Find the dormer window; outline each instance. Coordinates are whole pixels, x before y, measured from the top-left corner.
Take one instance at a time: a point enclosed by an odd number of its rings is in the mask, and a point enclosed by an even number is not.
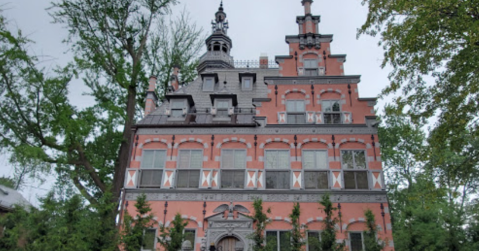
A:
[[[214,101],[216,101],[216,117],[228,117],[229,115],[229,110],[231,106],[231,100],[227,99],[219,99]]]
[[[204,78],[203,87],[203,91],[213,92],[215,88],[215,81],[214,77],[206,77]]]
[[[184,116],[187,111],[186,100],[182,99],[177,99],[175,100],[171,100],[170,109],[170,117],[175,118],[180,118],[184,117]]]
[[[338,100],[325,100],[327,101],[322,101],[322,108],[324,120],[325,125],[326,124],[341,124],[341,108],[340,101]]]
[[[287,114],[287,123],[290,124],[304,124],[305,122],[305,104],[304,100],[287,100],[286,106]]]
[[[304,59],[304,75],[307,76],[318,76],[318,61],[315,59]]]
[[[242,90],[245,91],[251,91],[253,88],[253,78],[251,77],[244,77],[242,80]]]

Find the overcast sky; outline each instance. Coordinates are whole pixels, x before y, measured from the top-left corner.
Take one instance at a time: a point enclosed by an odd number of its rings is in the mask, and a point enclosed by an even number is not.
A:
[[[305,14],[300,0],[224,0],[224,7],[228,17],[230,27],[228,34],[233,41],[232,56],[237,60],[258,60],[261,53],[265,53],[273,60],[275,55],[288,55],[288,46],[285,42],[285,35],[298,35],[298,27],[296,23],[296,16]],[[391,69],[380,69],[383,52],[381,48],[377,46],[378,38],[363,36],[357,41],[356,36],[357,30],[364,22],[367,15],[367,8],[361,5],[361,0],[336,0],[332,1],[316,0],[312,6],[312,14],[321,16],[320,33],[334,35],[330,51],[334,54],[347,54],[347,60],[345,66],[345,75],[362,75],[359,91],[361,97],[376,97],[388,82],[387,76]],[[68,51],[69,46],[61,41],[67,37],[67,31],[59,25],[51,23],[52,19],[46,10],[50,5],[51,0],[0,0],[0,8],[4,9],[3,15],[7,17],[11,26],[21,29],[30,39],[37,43],[30,48],[34,54],[46,56],[44,66],[48,69],[58,65],[64,65],[72,59]],[[211,21],[220,4],[220,0],[181,0],[180,4],[174,7],[173,12],[177,13],[184,8],[191,14],[191,21],[204,28],[209,35],[211,31]],[[75,81],[71,88],[71,100],[80,107],[88,106],[92,100],[79,94],[87,91],[80,81]],[[36,196],[45,194],[51,184],[40,186],[33,183],[22,191],[26,198],[36,204]],[[13,172],[9,166],[5,157],[0,156],[0,175],[10,176]],[[384,102],[379,102],[375,109],[383,110]]]

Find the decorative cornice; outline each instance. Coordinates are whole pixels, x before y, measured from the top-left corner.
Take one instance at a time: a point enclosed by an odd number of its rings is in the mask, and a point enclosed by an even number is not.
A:
[[[325,191],[309,191],[305,190],[301,191],[279,190],[246,190],[242,191],[222,190],[170,190],[148,189],[136,189],[134,190],[126,190],[126,200],[135,200],[141,194],[146,194],[148,201],[223,201],[228,202],[232,201],[237,202],[249,202],[253,201],[257,198],[261,198],[265,202],[318,202],[324,194],[329,193],[332,202],[337,203],[387,203],[386,191],[335,191],[331,190]]]
[[[326,84],[351,84],[360,82],[360,75],[347,75],[343,76],[305,76],[283,77],[265,77],[264,80],[266,84],[271,85],[298,85],[305,84],[309,85]]]

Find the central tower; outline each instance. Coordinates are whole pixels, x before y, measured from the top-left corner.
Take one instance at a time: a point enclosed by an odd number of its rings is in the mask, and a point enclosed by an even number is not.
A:
[[[212,21],[212,33],[206,40],[207,51],[200,59],[199,65],[197,70],[200,73],[209,68],[214,69],[222,68],[229,69],[234,68],[234,61],[232,56],[230,56],[230,52],[232,47],[232,41],[227,35],[227,31],[229,27],[226,14],[223,7],[223,3],[222,1],[218,10],[215,15],[215,20]]]

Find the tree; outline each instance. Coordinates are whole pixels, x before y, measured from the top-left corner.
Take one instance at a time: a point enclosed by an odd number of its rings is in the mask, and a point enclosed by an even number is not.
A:
[[[0,185],[1,185],[14,189],[16,189],[16,184],[15,180],[12,180],[14,179],[7,177],[3,176],[1,177],[0,178]]]
[[[182,219],[181,214],[177,213],[174,218],[174,219],[171,223],[171,227],[167,228],[163,225],[160,229],[161,234],[159,239],[158,237],[158,241],[163,248],[167,251],[176,251],[181,250],[183,242],[185,239],[186,235],[184,230],[188,223],[186,220]]]
[[[479,93],[479,75],[476,71],[479,67],[479,31],[478,27],[479,13],[479,3],[475,1],[461,1],[455,0],[435,1],[431,0],[417,1],[397,0],[399,1],[363,0],[363,4],[367,4],[369,9],[367,20],[359,30],[358,35],[366,34],[374,36],[380,34],[381,38],[381,44],[385,51],[382,66],[391,65],[394,69],[390,74],[391,84],[383,91],[383,95],[393,94],[402,91],[399,96],[394,99],[395,107],[398,111],[405,110],[414,123],[423,122],[427,119],[437,115],[437,122],[435,126],[436,133],[432,139],[436,143],[442,142],[449,138],[453,140],[453,144],[462,144],[462,140],[454,138],[468,127],[474,135],[478,136],[477,97]],[[426,80],[433,79],[434,84]]]
[[[202,31],[188,24],[186,17],[181,17],[168,28],[163,16],[170,13],[170,8],[177,0],[121,0],[117,1],[97,0],[62,0],[53,3],[49,11],[55,22],[64,25],[70,33],[66,42],[71,44],[76,61],[47,75],[38,65],[39,59],[30,55],[26,49],[31,42],[19,32],[15,34],[9,31],[3,18],[0,23],[0,39],[2,43],[0,63],[0,101],[0,146],[11,154],[10,162],[39,171],[54,170],[62,182],[72,182],[91,205],[97,205],[103,196],[109,196],[112,203],[117,203],[124,181],[132,135],[131,128],[141,113],[147,87],[147,72],[160,75],[164,79],[170,77],[160,71],[172,67],[173,61],[158,59],[155,49],[161,48],[165,54],[171,49],[169,56],[177,58],[174,63],[184,65],[183,76],[191,76]],[[90,107],[79,109],[67,99],[71,78],[80,75],[95,101]],[[185,38],[184,43],[170,44],[180,38]],[[117,206],[112,209],[112,225]],[[148,63],[155,64],[148,70]],[[181,33],[183,37],[171,37]]]
[[[266,227],[270,222],[267,215],[272,213],[270,207],[265,210],[263,208],[263,201],[259,198],[255,198],[253,204],[254,214],[252,218],[255,224],[255,228],[253,233],[247,237],[253,241],[252,247],[253,251],[262,251],[269,250],[272,245],[268,241],[265,246],[265,238],[264,234],[266,230]],[[276,239],[274,244],[276,246]]]
[[[104,207],[101,211],[98,208],[92,209],[81,196],[77,195],[68,196],[68,198],[58,198],[51,192],[46,198],[42,199],[39,209],[33,207],[27,208],[16,206],[13,211],[0,218],[0,225],[3,226],[3,235],[0,239],[0,250],[25,251],[29,250],[44,251],[53,250],[76,251],[112,251],[116,249],[115,229],[110,229],[104,214],[112,209]]]
[[[294,203],[293,207],[292,212],[289,216],[292,222],[291,239],[291,251],[301,251],[303,246],[304,246],[305,242],[303,241],[305,236],[304,229],[303,230],[299,220],[300,216],[300,207],[299,203]]]
[[[130,216],[127,211],[126,213],[125,211],[123,227],[121,237],[121,242],[125,250],[126,251],[136,251],[141,250],[141,248],[145,246],[147,240],[145,238],[145,231],[153,226],[153,215],[151,212],[152,210],[149,204],[146,200],[146,194],[142,194],[138,196],[135,204],[136,212],[137,213],[135,217]]]
[[[319,251],[341,251],[345,250],[345,243],[336,243],[336,231],[335,226],[339,220],[334,216],[334,212],[338,208],[334,208],[332,203],[330,199],[330,194],[324,194],[321,201],[318,202],[324,208],[320,209],[326,214],[325,218],[323,222],[324,228],[320,235],[319,246]]]
[[[364,237],[364,247],[366,251],[380,251],[384,249],[385,245],[382,241],[381,239],[377,238],[377,235],[378,231],[374,215],[370,209],[369,209],[365,211],[365,215],[367,228],[366,229],[363,233]]]

